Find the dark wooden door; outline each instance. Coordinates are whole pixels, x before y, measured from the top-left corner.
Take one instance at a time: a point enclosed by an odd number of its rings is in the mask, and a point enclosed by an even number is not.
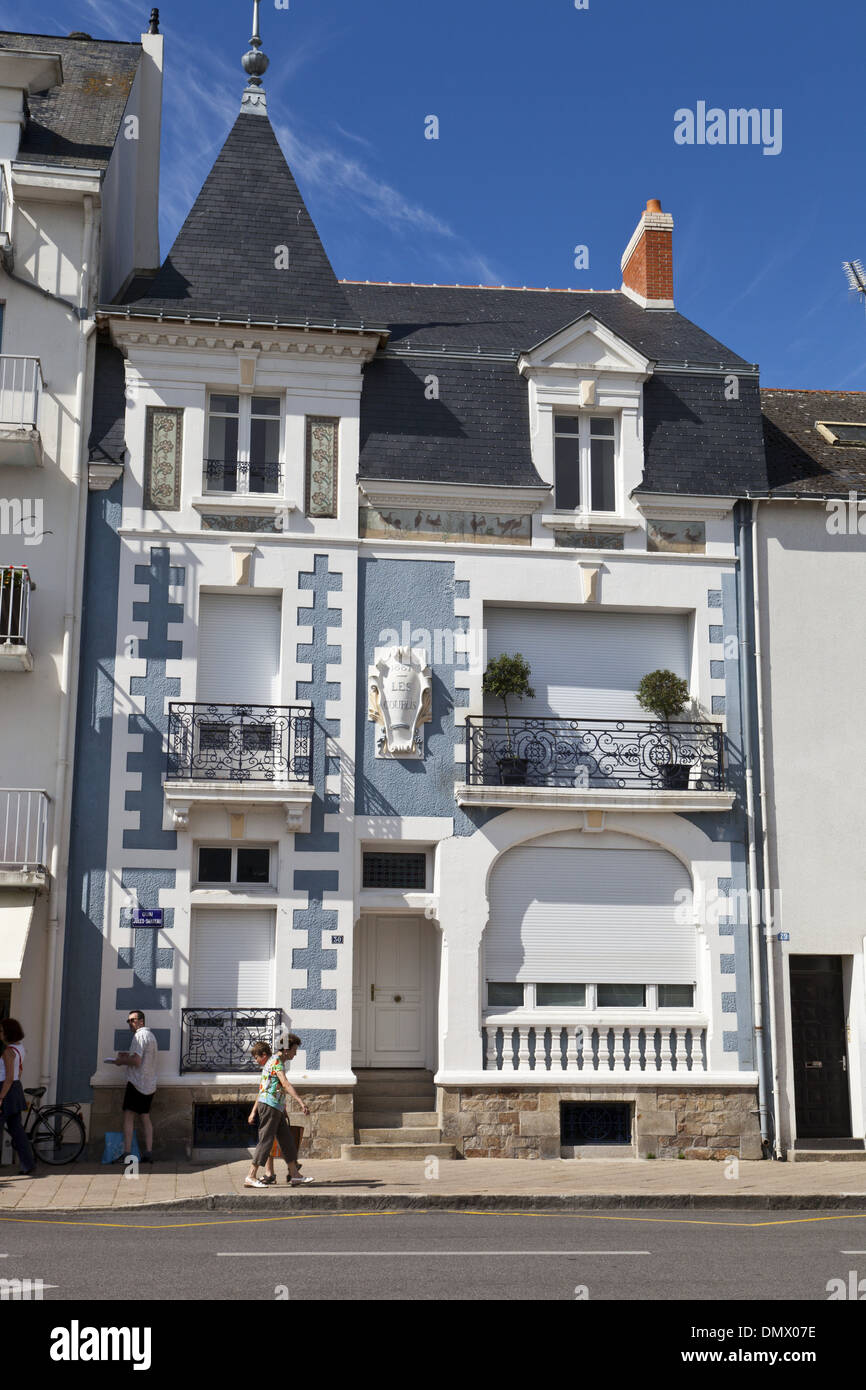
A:
[[[850,1138],[851,1130],[842,972],[842,958],[837,956],[794,956],[790,957],[792,1032],[797,1132],[799,1138]]]

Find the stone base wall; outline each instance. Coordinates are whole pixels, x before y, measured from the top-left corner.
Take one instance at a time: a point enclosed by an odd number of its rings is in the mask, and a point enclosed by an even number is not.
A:
[[[205,1084],[200,1085],[163,1087],[157,1090],[151,1112],[154,1129],[154,1150],[156,1155],[179,1157],[186,1156],[192,1147],[194,1104],[215,1102],[253,1104],[258,1090],[257,1084],[241,1084],[236,1087]],[[302,1125],[305,1131],[301,1158],[340,1158],[341,1145],[354,1143],[352,1088],[317,1092],[303,1090],[304,1100],[310,1110],[309,1116],[304,1116],[293,1099],[289,1098],[289,1123]],[[90,1156],[101,1157],[105,1131],[122,1130],[122,1100],[125,1086],[94,1088],[89,1134]],[[255,1129],[250,1126],[251,1145],[254,1141]],[[214,1158],[218,1158],[220,1149],[213,1149]]]
[[[564,1086],[556,1089],[457,1087],[438,1087],[438,1104],[443,1141],[455,1144],[464,1157],[529,1158],[559,1158],[562,1154],[560,1143],[560,1101],[632,1103],[632,1151],[636,1157],[705,1159],[762,1158],[757,1098],[754,1089],[648,1088]]]

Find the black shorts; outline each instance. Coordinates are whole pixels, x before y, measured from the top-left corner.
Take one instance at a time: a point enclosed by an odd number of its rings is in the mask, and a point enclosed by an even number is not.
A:
[[[123,1110],[130,1111],[140,1115],[149,1114],[154,1096],[153,1093],[145,1095],[138,1090],[133,1084],[128,1082],[126,1086],[123,1102]]]

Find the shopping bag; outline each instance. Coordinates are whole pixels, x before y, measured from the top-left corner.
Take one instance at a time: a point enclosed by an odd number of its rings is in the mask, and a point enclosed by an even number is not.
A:
[[[299,1154],[302,1140],[305,1132],[303,1127],[291,1125],[290,1130],[295,1147]],[[275,1158],[280,1157],[280,1148],[277,1140],[274,1140],[270,1157]]]
[[[124,1151],[124,1138],[121,1132],[106,1132],[104,1139],[104,1147],[101,1164],[110,1164],[116,1161]],[[141,1158],[136,1135],[133,1134],[131,1154],[137,1159]]]

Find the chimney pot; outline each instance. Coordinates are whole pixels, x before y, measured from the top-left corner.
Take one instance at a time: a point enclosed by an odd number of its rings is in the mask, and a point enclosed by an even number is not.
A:
[[[649,199],[646,205],[646,211],[649,213],[662,213],[662,208],[661,203],[659,199]]]

